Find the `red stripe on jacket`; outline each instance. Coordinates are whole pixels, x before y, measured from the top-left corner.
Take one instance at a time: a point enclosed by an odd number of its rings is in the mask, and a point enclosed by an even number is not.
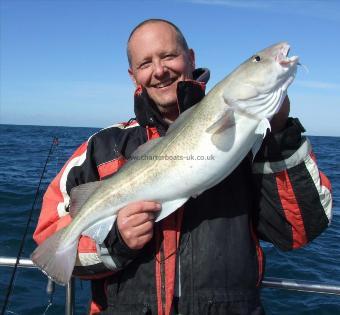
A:
[[[126,160],[122,157],[120,157],[120,158],[109,161],[102,164],[97,167],[100,178],[101,179],[118,171],[126,162]]]
[[[279,195],[280,199],[284,212],[286,218],[292,227],[292,235],[293,241],[292,248],[295,249],[301,247],[307,243],[307,238],[303,220],[300,207],[299,206],[287,171],[281,171],[276,176],[276,181]]]
[[[258,277],[257,286],[259,286],[262,280],[263,276],[263,272],[264,258],[263,251],[260,245],[259,240],[256,234],[252,225],[250,225],[250,229],[252,237],[255,243],[257,256],[258,266]]]
[[[157,247],[155,271],[156,284],[157,300],[158,315],[169,315],[171,312],[173,304],[173,299],[175,287],[176,267],[176,256],[179,243],[182,220],[183,212],[183,207],[182,207],[164,219],[160,223],[160,229],[156,229],[155,235]],[[155,127],[146,127],[148,140],[159,138],[159,133]],[[165,291],[165,305],[163,305],[162,293],[162,286],[165,286],[164,293]],[[164,263],[164,279],[162,276],[162,272],[161,267]],[[163,234],[163,244],[160,244],[161,234]],[[163,248],[163,258],[161,254]]]

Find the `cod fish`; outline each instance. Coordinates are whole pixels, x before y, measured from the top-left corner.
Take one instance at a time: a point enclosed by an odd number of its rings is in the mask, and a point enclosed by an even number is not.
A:
[[[256,154],[270,125],[269,121],[279,109],[286,95],[287,89],[294,79],[298,63],[298,56],[288,57],[289,47],[288,42],[281,42],[264,49],[249,58],[215,86],[199,103],[182,113],[169,129],[164,137],[150,141],[140,146],[125,165],[113,176],[105,180],[78,186],[71,191],[70,214],[74,217],[71,223],[51,236],[35,249],[31,256],[32,261],[49,277],[59,284],[65,284],[70,280],[76,259],[78,242],[81,235],[89,236],[98,243],[102,243],[110,230],[120,209],[131,202],[143,200],[158,201],[163,206],[155,221],[159,221],[180,207],[191,197],[195,197],[222,181],[234,170],[250,151]],[[199,159],[194,157],[211,155],[213,159]]]

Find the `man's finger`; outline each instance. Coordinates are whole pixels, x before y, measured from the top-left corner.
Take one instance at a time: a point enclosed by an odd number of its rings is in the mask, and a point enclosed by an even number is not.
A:
[[[153,221],[148,221],[140,225],[133,228],[133,234],[137,237],[145,236],[147,234],[152,234],[154,225]]]
[[[156,216],[155,212],[150,211],[146,211],[146,212],[139,213],[131,215],[127,217],[125,217],[126,222],[128,222],[129,226],[134,227],[139,226],[145,223],[150,221],[154,222]]]
[[[135,214],[144,212],[148,211],[155,212],[160,210],[161,209],[161,205],[159,203],[152,201],[139,201],[137,202],[136,202],[129,204],[121,209],[119,212],[123,212],[126,217],[131,216]]]

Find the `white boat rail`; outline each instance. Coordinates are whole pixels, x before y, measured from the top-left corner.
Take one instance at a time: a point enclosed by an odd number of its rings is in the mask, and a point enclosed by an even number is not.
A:
[[[75,288],[74,278],[71,278],[71,280],[65,287],[65,315],[73,315],[74,313]],[[4,257],[0,256],[0,267],[14,267],[17,259],[13,257]],[[20,258],[22,259],[19,259],[18,267],[23,268],[33,268],[38,269],[33,263],[30,259],[24,258]],[[51,290],[51,284],[52,282],[49,278],[49,281],[47,285],[47,290]]]
[[[282,289],[298,291],[325,294],[340,295],[340,285],[332,285],[307,281],[298,280],[292,279],[270,278],[265,278],[262,282],[262,287]],[[74,307],[75,291],[74,278],[72,278],[70,282],[66,285],[65,304],[65,315],[74,315]],[[0,266],[5,267],[13,267],[16,263],[16,258],[8,257],[0,257]],[[23,258],[19,260],[18,267],[25,268],[37,268],[30,259]]]
[[[291,279],[273,278],[265,277],[262,282],[262,287],[274,288],[290,290],[297,291],[315,293],[325,294],[340,295],[340,285],[332,285],[308,281]]]

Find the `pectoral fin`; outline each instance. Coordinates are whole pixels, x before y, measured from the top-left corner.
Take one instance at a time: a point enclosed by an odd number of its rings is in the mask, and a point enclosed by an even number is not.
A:
[[[215,122],[206,129],[206,132],[212,134],[211,139],[212,143],[221,151],[226,152],[230,149],[233,144],[235,136],[235,124],[234,111],[229,106],[225,111],[216,118]]]
[[[235,124],[234,116],[234,112],[229,106],[225,111],[218,116],[216,118],[215,122],[209,126],[205,131],[212,134],[216,134],[221,133],[225,130],[234,126]]]

